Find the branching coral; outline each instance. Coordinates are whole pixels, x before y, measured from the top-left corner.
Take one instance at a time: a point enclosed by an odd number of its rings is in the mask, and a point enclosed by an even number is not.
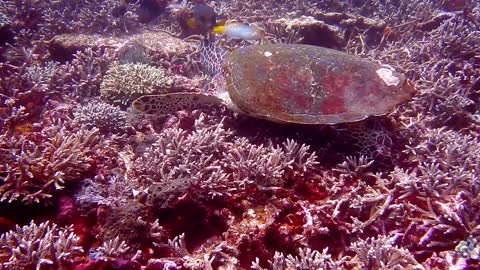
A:
[[[286,256],[280,252],[275,252],[273,259],[273,261],[269,261],[271,267],[267,268],[263,268],[260,264],[258,258],[257,258],[255,262],[252,262],[252,269],[263,270],[270,269],[277,270],[312,269],[335,269],[339,266],[332,260],[331,255],[328,254],[326,249],[321,252],[307,248],[300,248],[298,251],[298,256],[294,256],[290,254]]]
[[[69,32],[76,32],[83,31],[99,33],[102,32],[129,32],[140,26],[136,12],[139,6],[137,2],[124,1],[125,3],[112,0],[92,1],[88,0],[75,2],[69,1],[35,1],[25,0],[19,1],[7,0],[0,3],[0,13],[6,14],[8,19],[12,22],[11,26],[17,33],[23,29],[34,33],[34,39],[51,39],[54,35]]]
[[[101,95],[115,104],[129,105],[131,101],[132,101],[139,96],[143,95],[167,92],[168,88],[172,86],[173,80],[166,72],[163,68],[158,68],[144,64],[135,64],[130,63],[126,64],[114,64],[109,68],[104,77],[101,86]]]
[[[95,253],[97,253],[101,254],[102,258],[105,259],[111,258],[118,257],[124,254],[128,251],[129,247],[125,241],[121,241],[119,237],[118,236],[113,239],[103,242],[101,246],[96,249]]]
[[[84,125],[89,128],[97,128],[100,132],[105,133],[122,133],[126,131],[128,127],[127,118],[127,113],[112,105],[99,101],[94,100],[85,105],[79,105],[74,112],[74,122],[80,125]]]
[[[17,225],[16,229],[3,234],[0,238],[0,266],[10,269],[42,269],[46,267],[58,269],[69,269],[73,264],[73,260],[78,256],[83,255],[83,249],[78,244],[79,239],[74,233],[72,227],[60,228],[55,224],[48,222],[41,223],[38,225],[33,222],[22,227]]]
[[[80,99],[86,97],[98,96],[100,93],[100,87],[108,66],[112,60],[112,52],[108,50],[96,50],[88,48],[83,51],[77,52],[72,60],[66,64],[65,69],[66,82],[64,87],[64,91],[67,95],[71,95],[74,98]]]
[[[478,181],[476,176],[480,173],[478,166],[479,161],[479,155],[478,150],[480,146],[476,138],[470,135],[464,135],[455,131],[448,130],[442,128],[425,130],[418,134],[423,134],[417,146],[408,146],[406,152],[411,156],[410,160],[419,164],[414,170],[408,173],[398,169],[392,174],[397,182],[397,187],[401,189],[402,197],[407,197],[413,195],[424,198],[439,199],[456,194],[460,190],[464,189],[469,190],[475,189]]]
[[[33,75],[29,75],[28,70],[29,66],[28,62],[18,67],[9,63],[0,63],[0,71],[2,76],[2,80],[0,83],[0,99],[1,105],[0,120],[2,124],[1,128],[13,126],[23,120],[33,117],[38,111],[48,94],[43,83],[38,84],[31,80],[30,77],[34,79],[41,76]]]
[[[33,82],[37,84],[43,84],[49,82],[54,74],[57,68],[57,63],[50,61],[51,62],[47,62],[43,65],[35,65],[27,67],[27,70],[26,70],[28,78]]]
[[[245,139],[232,140],[233,133],[223,127],[222,123],[214,125],[206,125],[201,123],[207,119],[199,119],[196,125],[197,129],[190,134],[183,130],[176,128],[166,129],[155,143],[133,159],[132,174],[138,178],[140,186],[158,186],[166,200],[171,196],[176,197],[189,190],[198,189],[194,196],[207,196],[227,195],[247,184],[266,186],[272,185],[281,186],[286,170],[296,168],[307,169],[316,165],[315,154],[307,154],[308,148],[290,141],[285,145],[288,153],[278,146],[261,146],[254,145]]]
[[[137,11],[139,7],[138,1],[127,1],[121,2],[113,0],[94,1],[86,0],[81,7],[77,10],[78,14],[78,20],[74,24],[77,29],[90,29],[96,32],[125,32],[127,33],[140,26],[138,19]]]
[[[48,127],[39,131],[17,137],[7,133],[1,135],[1,146],[2,164],[0,164],[0,201],[11,201],[20,200],[26,203],[36,203],[51,198],[55,191],[61,189],[69,182],[79,180],[89,172],[94,166],[94,154],[99,145],[98,129],[87,130],[81,129],[74,133],[61,126],[64,124],[61,122],[56,125]]]
[[[473,104],[470,88],[476,78],[480,76],[478,69],[480,52],[475,44],[480,44],[480,26],[474,21],[478,21],[480,15],[476,12],[459,12],[444,14],[441,20],[434,20],[438,16],[428,9],[423,8],[423,5],[432,6],[437,3],[418,1],[411,5],[404,1],[400,1],[405,8],[415,8],[417,12],[401,13],[411,18],[397,22],[395,16],[391,15],[391,27],[396,27],[392,33],[384,34],[386,40],[388,36],[397,35],[395,42],[386,42],[377,46],[372,44],[374,48],[365,53],[365,42],[363,42],[363,53],[369,57],[397,67],[408,74],[415,83],[421,93],[410,105],[411,107],[401,108],[404,116],[415,117],[415,113],[423,111],[422,115],[429,122],[437,127],[447,125],[457,129],[462,127],[469,115],[466,107]],[[427,30],[421,30],[423,22],[432,20],[436,21]],[[350,45],[355,44],[356,38],[352,38]],[[359,46],[346,47],[351,51]],[[387,9],[383,16],[390,16]],[[474,5],[479,3],[470,5],[475,10]]]
[[[407,250],[394,245],[394,238],[389,238],[385,236],[381,236],[376,239],[372,238],[361,240],[352,244],[352,248],[357,255],[354,259],[360,266],[369,269],[406,269],[404,268],[413,269],[424,269],[415,259],[411,253]]]
[[[327,249],[323,250],[323,252],[316,251],[309,248],[305,248],[303,249],[299,249],[299,255],[297,256],[287,255],[286,261],[287,269],[331,269],[335,268],[334,262],[332,261],[331,256],[327,254]]]

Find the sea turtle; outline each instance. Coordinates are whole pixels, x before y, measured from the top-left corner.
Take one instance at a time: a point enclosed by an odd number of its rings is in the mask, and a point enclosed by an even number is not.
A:
[[[206,68],[212,73],[219,72],[225,79],[225,86],[218,86],[216,94],[196,93],[176,93],[142,96],[135,100],[132,105],[136,111],[152,114],[167,114],[179,110],[203,104],[224,104],[236,111],[255,117],[281,123],[316,124],[334,124],[358,121],[368,117],[386,114],[399,104],[410,99],[416,91],[403,74],[396,72],[390,67],[381,65],[340,51],[311,45],[289,44],[269,44],[245,46],[237,49],[226,55],[222,64],[222,51],[206,43],[203,47],[203,58],[207,64]]]

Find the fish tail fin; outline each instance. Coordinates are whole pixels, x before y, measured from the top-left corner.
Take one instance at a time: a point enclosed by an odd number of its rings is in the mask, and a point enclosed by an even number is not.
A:
[[[224,32],[225,26],[223,25],[217,25],[213,27],[212,32],[216,33],[217,34],[222,34]]]

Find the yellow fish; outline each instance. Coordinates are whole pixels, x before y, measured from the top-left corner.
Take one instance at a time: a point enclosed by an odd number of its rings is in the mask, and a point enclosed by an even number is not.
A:
[[[263,31],[257,27],[243,23],[235,22],[222,25],[218,25],[214,26],[212,31],[217,34],[222,34],[232,39],[253,40],[258,40],[263,39],[264,35]]]

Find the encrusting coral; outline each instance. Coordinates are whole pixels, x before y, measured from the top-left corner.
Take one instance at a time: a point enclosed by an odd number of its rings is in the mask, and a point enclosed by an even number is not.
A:
[[[113,1],[53,1],[8,0],[0,2],[0,223],[0,269],[247,269],[479,269],[480,213],[480,152],[480,3],[476,1],[335,1],[262,1],[248,0],[204,1],[215,10],[219,20],[232,19],[264,28],[266,39],[273,42],[314,44],[334,48],[391,66],[408,77],[419,92],[412,100],[385,116],[372,118],[360,123],[326,126],[281,125],[238,115],[222,107],[185,110],[164,116],[138,115],[125,108],[138,95],[169,91],[201,92],[210,78],[202,71],[198,45],[180,22],[197,1]],[[235,49],[250,42],[221,38],[215,45],[225,49]]]

